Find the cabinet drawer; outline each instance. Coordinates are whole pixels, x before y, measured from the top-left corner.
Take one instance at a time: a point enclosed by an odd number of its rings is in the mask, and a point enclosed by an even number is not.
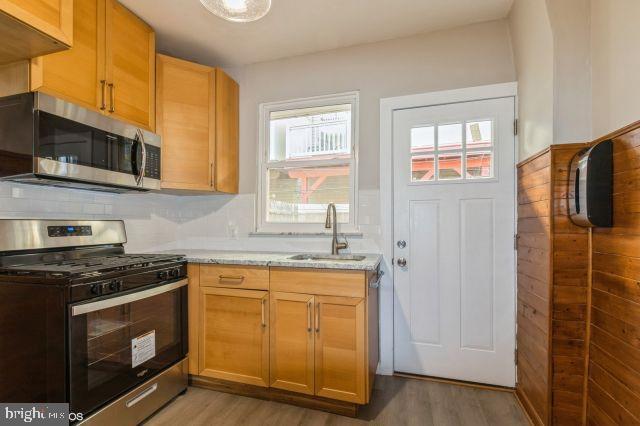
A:
[[[269,271],[267,267],[254,266],[226,265],[200,265],[200,286],[250,289],[265,290],[269,290]]]
[[[295,293],[304,293],[318,295],[354,297],[365,297],[365,272],[360,271],[320,269],[284,268],[271,268],[270,273],[270,287],[272,291],[277,291]]]

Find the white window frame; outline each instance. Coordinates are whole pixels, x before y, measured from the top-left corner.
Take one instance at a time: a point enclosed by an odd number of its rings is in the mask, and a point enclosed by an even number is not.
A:
[[[266,175],[268,168],[286,167],[294,162],[288,161],[270,161],[269,157],[270,135],[270,116],[271,112],[345,104],[351,104],[351,147],[352,151],[350,166],[349,222],[338,225],[340,233],[358,233],[357,215],[358,199],[358,161],[359,127],[359,91],[343,93],[259,104],[259,148],[257,161],[258,177],[257,188],[256,233],[275,234],[281,233],[292,234],[328,234],[330,230],[325,229],[323,224],[270,223],[266,222],[266,199],[268,191],[268,180]],[[332,160],[308,160],[296,163],[300,166],[328,166],[346,163],[342,158]]]

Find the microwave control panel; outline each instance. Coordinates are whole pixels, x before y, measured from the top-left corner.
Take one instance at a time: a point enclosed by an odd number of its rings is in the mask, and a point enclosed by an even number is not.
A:
[[[151,145],[146,145],[146,156],[145,177],[156,179],[160,179],[161,152],[159,148]]]

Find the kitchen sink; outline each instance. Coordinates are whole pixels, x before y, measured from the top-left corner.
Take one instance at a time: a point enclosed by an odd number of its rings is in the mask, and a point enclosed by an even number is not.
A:
[[[359,255],[347,255],[349,254],[342,255],[320,254],[300,254],[289,257],[289,259],[294,260],[320,261],[342,261],[347,262],[360,261],[364,260],[367,256]]]

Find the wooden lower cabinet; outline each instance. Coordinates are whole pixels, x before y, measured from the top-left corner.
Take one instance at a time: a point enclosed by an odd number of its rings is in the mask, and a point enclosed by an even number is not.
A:
[[[312,395],[315,393],[314,382],[314,319],[315,299],[314,295],[277,292],[272,292],[270,296],[271,311],[270,350],[270,365],[271,387]]]
[[[200,287],[200,308],[199,375],[267,387],[269,384],[269,308],[267,291],[204,287]]]
[[[366,403],[366,382],[367,372],[365,354],[365,300],[361,298],[319,296],[316,301],[315,324],[315,394],[318,396],[362,404]]]
[[[197,273],[190,273],[190,283],[197,284],[199,293],[199,323],[189,328],[192,337],[194,327],[198,330],[198,372],[190,371],[194,384],[211,388],[289,402],[306,398],[303,404],[330,411],[369,403],[379,357],[377,272],[252,267],[225,265],[200,265]],[[270,388],[265,390],[249,389],[246,384]],[[334,282],[320,283],[320,278],[334,277]],[[242,384],[240,388],[231,382]]]

